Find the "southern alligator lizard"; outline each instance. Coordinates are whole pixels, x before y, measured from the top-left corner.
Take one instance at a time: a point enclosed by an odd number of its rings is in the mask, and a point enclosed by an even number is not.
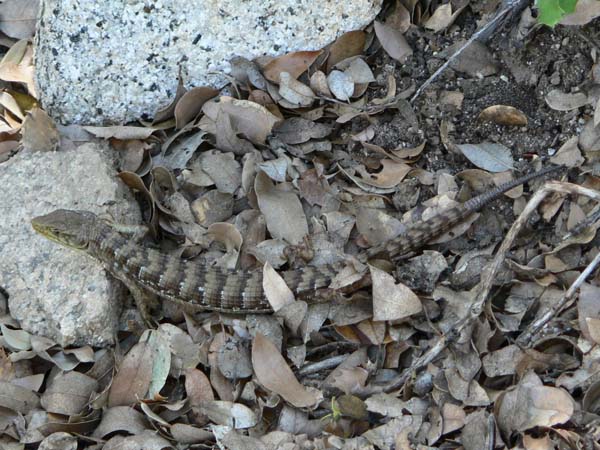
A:
[[[211,310],[232,313],[267,313],[273,311],[264,294],[262,283],[262,270],[248,271],[228,270],[178,258],[139,244],[127,234],[122,233],[109,222],[99,218],[92,212],[64,210],[58,210],[46,215],[34,218],[31,223],[34,229],[47,238],[66,246],[84,251],[101,262],[107,271],[124,283],[132,293],[144,319],[148,322],[151,317],[148,293],[162,298],[192,306],[200,310]],[[428,220],[409,224],[401,235],[384,245],[369,248],[366,255],[370,257],[382,254],[394,259],[422,246],[509,190],[532,179],[542,176],[559,168],[552,166],[509,182],[447,210]],[[325,265],[285,271],[280,273],[286,283],[295,294],[311,303],[322,301],[331,281],[342,267],[334,265]]]

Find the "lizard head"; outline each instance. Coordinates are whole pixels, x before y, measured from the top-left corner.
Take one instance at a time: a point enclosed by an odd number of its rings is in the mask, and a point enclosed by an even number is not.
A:
[[[48,239],[59,243],[65,246],[78,249],[84,249],[88,246],[89,240],[89,234],[94,228],[97,218],[95,214],[85,211],[64,210],[60,209],[43,216],[36,217],[32,219],[31,223],[34,230]]]

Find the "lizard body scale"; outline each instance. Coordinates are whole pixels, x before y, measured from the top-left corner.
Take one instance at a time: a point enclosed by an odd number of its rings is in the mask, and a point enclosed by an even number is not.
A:
[[[247,271],[226,269],[207,265],[196,261],[187,261],[139,244],[125,234],[114,229],[107,221],[100,219],[93,213],[84,211],[58,210],[49,214],[34,218],[31,223],[35,230],[47,238],[66,246],[82,250],[101,262],[107,271],[125,284],[132,293],[145,319],[149,317],[149,305],[143,304],[139,296],[149,292],[161,298],[189,305],[194,309],[219,311],[229,313],[266,313],[273,312],[262,288],[262,270]],[[385,244],[367,249],[368,258],[383,254],[393,259],[425,245],[429,241],[452,227],[514,187],[558,169],[560,167],[553,166],[508,182],[454,207],[450,208],[427,220],[408,224],[404,233]],[[341,269],[342,265],[323,265],[279,272],[294,294],[310,303],[325,301],[319,293],[327,289],[333,278]]]

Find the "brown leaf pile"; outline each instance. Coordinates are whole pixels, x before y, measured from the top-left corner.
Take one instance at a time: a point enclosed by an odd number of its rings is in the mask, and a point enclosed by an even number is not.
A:
[[[550,310],[598,251],[593,242],[597,225],[584,219],[596,206],[584,199],[550,198],[498,274],[496,289],[478,320],[467,322],[481,276],[492,257],[507,218],[487,209],[434,240],[434,245],[394,266],[382,259],[361,264],[364,249],[402,234],[406,222],[431,217],[444,209],[510,179],[517,163],[510,149],[495,141],[455,144],[451,136],[454,125],[442,121],[434,145],[423,139],[417,146],[386,147],[373,143],[375,124],[390,114],[420,123],[408,99],[416,85],[398,89],[394,75],[373,70],[375,58],[383,52],[399,64],[410,64],[415,55],[405,33],[420,24],[437,34],[451,26],[467,5],[404,1],[366,31],[347,32],[327,48],[250,61],[239,57],[232,60],[232,84],[225,93],[206,87],[184,89],[145,126],[84,127],[85,132],[110,141],[123,157],[119,176],[137,195],[153,235],[166,253],[228,268],[264,271],[263,288],[275,312],[271,315],[188,314],[165,303],[161,326],[138,335],[125,330],[116,349],[61,348],[51,341],[22,331],[7,314],[0,326],[0,444],[45,448],[278,448],[462,448],[469,450],[500,448],[598,448],[600,413],[600,325],[599,288],[594,278],[582,285],[577,301],[554,315],[543,334],[524,346],[518,338],[530,324]],[[19,132],[23,146],[33,152],[58,146],[56,127],[35,103],[30,77],[31,49],[18,41],[0,64],[0,78],[28,85],[31,96],[7,90],[1,93],[0,160],[15,150]],[[327,303],[311,304],[296,299],[276,269],[342,262],[348,265],[333,282],[333,288],[351,284],[369,272],[373,287]],[[572,167],[584,167],[598,150],[598,121],[594,115],[579,137],[568,139],[553,156],[554,162]],[[473,119],[503,127],[526,127],[529,117],[515,107],[497,103],[477,112]],[[426,163],[427,150],[436,145],[475,167],[452,176]],[[545,96],[549,108],[567,112],[594,102],[596,93],[566,93],[556,90]],[[458,71],[479,76],[496,71],[485,48],[477,47]],[[526,200],[521,187],[507,193],[503,211],[521,212]],[[459,109],[464,96],[444,90],[443,103]],[[598,187],[598,179],[590,174],[584,181],[589,188]],[[444,342],[435,358],[428,359],[429,350]]]

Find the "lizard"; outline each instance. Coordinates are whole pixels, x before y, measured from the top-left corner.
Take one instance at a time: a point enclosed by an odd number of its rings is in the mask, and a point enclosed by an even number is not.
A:
[[[125,284],[133,296],[145,324],[152,324],[151,309],[156,306],[158,299],[167,299],[195,309],[237,314],[273,313],[263,289],[262,270],[233,270],[175,257],[139,243],[131,235],[126,226],[119,226],[88,211],[81,211],[60,209],[45,215],[33,218],[31,222],[33,229],[43,236],[62,245],[83,251],[99,261],[109,273]],[[423,246],[499,197],[508,190],[561,168],[561,166],[551,166],[504,183],[465,202],[445,210],[428,219],[407,224],[400,235],[386,243],[369,248],[366,253],[369,259],[384,254],[393,261]],[[296,297],[311,303],[327,301],[330,283],[343,267],[343,264],[331,264],[281,271],[280,275]],[[343,288],[341,292],[347,293],[370,284],[368,273],[358,284]]]

